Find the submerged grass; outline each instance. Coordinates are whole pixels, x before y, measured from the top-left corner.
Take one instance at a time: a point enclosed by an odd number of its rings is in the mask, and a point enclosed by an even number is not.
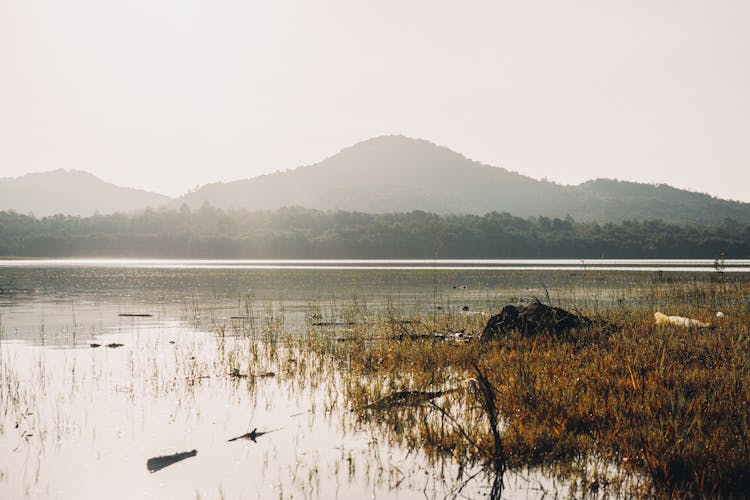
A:
[[[377,317],[362,317],[345,331],[335,328],[309,328],[308,341],[313,353],[345,373],[345,399],[361,419],[378,424],[394,442],[427,451],[432,457],[450,456],[459,463],[482,463],[501,480],[504,468],[548,467],[569,475],[573,467],[581,478],[578,493],[678,496],[741,496],[750,490],[750,313],[750,283],[739,277],[730,282],[724,277],[697,282],[655,281],[651,287],[636,288],[608,303],[598,301],[595,313],[621,325],[620,331],[609,335],[593,330],[578,331],[570,342],[548,337],[525,338],[516,333],[496,341],[482,342],[477,338],[488,316],[449,313],[403,316],[392,309]],[[714,321],[713,329],[699,330],[654,326],[653,312],[658,309]],[[401,398],[386,407],[378,403],[406,393],[427,395],[423,398]],[[726,315],[722,319],[712,318],[719,309]],[[592,472],[591,463],[603,465]]]

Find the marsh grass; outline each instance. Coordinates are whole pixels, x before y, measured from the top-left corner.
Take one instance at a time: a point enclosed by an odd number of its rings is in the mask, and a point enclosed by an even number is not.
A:
[[[364,480],[369,493],[420,491],[426,496],[496,496],[525,477],[532,478],[520,491],[573,496],[742,496],[750,487],[750,333],[750,283],[741,276],[675,278],[671,274],[621,281],[608,288],[609,274],[587,270],[578,283],[562,280],[498,294],[468,290],[437,294],[423,303],[394,298],[374,305],[355,292],[347,299],[309,299],[298,324],[284,300],[256,300],[250,293],[229,303],[185,301],[182,322],[145,324],[132,320],[120,324],[129,334],[120,350],[56,349],[0,343],[0,437],[26,453],[28,464],[0,466],[0,486],[9,480],[5,471],[23,471],[22,490],[28,496],[55,496],[34,488],[52,474],[50,457],[86,434],[94,434],[89,447],[150,439],[162,445],[185,442],[185,449],[201,448],[197,457],[182,464],[198,478],[200,467],[210,467],[208,450],[224,447],[226,438],[246,432],[248,423],[272,414],[303,429],[320,429],[320,419],[337,429],[337,439],[355,442],[367,438],[361,447],[341,445],[332,461],[303,431],[270,433],[269,442],[290,436],[288,447],[265,448],[257,455],[233,455],[230,447],[216,464],[243,464],[236,478],[209,475],[227,498],[247,487],[247,461],[252,459],[254,478],[280,477],[264,495],[308,498],[352,490],[346,484]],[[622,327],[614,334],[584,329],[565,339],[525,338],[516,333],[484,344],[478,338],[490,314],[521,294],[612,321]],[[714,330],[692,330],[653,327],[653,310],[716,321]],[[110,404],[127,416],[133,427],[114,429],[105,426]],[[127,471],[147,489],[155,486],[141,464]],[[226,436],[209,439],[210,419],[222,423]],[[398,393],[415,395],[389,405],[376,404]],[[411,461],[393,458],[394,450],[406,450]],[[718,310],[726,313],[721,322],[712,319]],[[187,436],[197,431],[197,443]],[[115,473],[101,480],[118,480]],[[469,312],[462,308],[472,298]]]
[[[504,468],[553,467],[568,474],[577,470],[579,493],[675,496],[741,496],[750,490],[750,336],[748,332],[750,285],[740,277],[729,281],[726,276],[699,281],[657,281],[647,288],[641,285],[604,301],[588,302],[596,308],[585,313],[605,317],[622,327],[611,335],[592,330],[577,331],[570,342],[546,337],[524,338],[516,333],[497,341],[482,343],[476,339],[487,316],[432,311],[423,315],[400,315],[393,307],[378,317],[362,317],[343,337],[337,329],[310,328],[307,339],[313,352],[345,373],[344,398],[360,419],[377,424],[393,443],[421,449],[434,457],[448,456],[461,464],[483,464],[497,476]],[[713,329],[700,330],[654,327],[653,310],[663,310],[714,321]],[[372,410],[372,404],[400,391],[429,391],[460,387],[430,401]],[[442,339],[434,334],[461,332],[470,340]],[[726,314],[721,320],[713,316],[718,310]]]

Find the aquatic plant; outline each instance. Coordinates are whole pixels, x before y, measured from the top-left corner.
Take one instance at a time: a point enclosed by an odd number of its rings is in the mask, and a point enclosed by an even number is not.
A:
[[[623,327],[609,336],[585,327],[576,332],[577,343],[546,336],[527,338],[518,333],[485,343],[476,340],[486,318],[429,314],[406,318],[389,309],[388,316],[358,324],[342,339],[334,332],[310,331],[310,348],[346,373],[345,396],[362,419],[379,424],[392,441],[470,463],[483,462],[496,471],[537,466],[567,467],[584,457],[589,463],[602,460],[614,466],[616,479],[602,476],[585,488],[631,488],[630,494],[666,495],[738,495],[750,488],[750,338],[748,326],[750,285],[739,277],[730,283],[713,281],[668,283],[631,291],[631,295],[644,297],[633,308],[624,308],[619,300],[595,312]],[[726,315],[710,330],[697,332],[675,327],[656,327],[649,302],[668,305],[692,316],[707,318],[711,311],[722,310]],[[431,395],[471,379],[474,390],[446,391],[440,398],[392,405],[373,412],[373,403],[406,393]],[[491,421],[489,426],[478,425],[483,416]],[[444,335],[462,331],[462,336]]]

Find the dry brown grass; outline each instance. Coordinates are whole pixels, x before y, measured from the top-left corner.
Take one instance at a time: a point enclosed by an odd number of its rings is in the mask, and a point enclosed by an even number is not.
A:
[[[706,321],[719,309],[727,315],[714,329],[701,331],[654,326],[652,306],[623,307],[621,303],[601,304],[595,313],[623,326],[619,332],[610,335],[594,331],[576,331],[573,342],[541,337],[528,339],[514,333],[499,340],[483,343],[476,339],[463,342],[430,339],[432,333],[480,333],[488,316],[456,314],[431,314],[426,317],[398,317],[393,311],[379,319],[356,322],[353,330],[342,333],[334,328],[310,328],[309,344],[320,359],[346,373],[345,397],[363,419],[379,423],[393,441],[427,450],[435,457],[449,455],[459,462],[494,464],[501,445],[504,467],[552,466],[567,467],[576,463],[597,461],[613,465],[621,473],[619,482],[600,477],[583,486],[593,492],[612,487],[617,493],[668,496],[744,495],[750,488],[750,309],[750,284],[740,278],[728,283],[724,280],[657,283],[653,288],[630,291],[648,304],[660,304]],[[376,410],[364,407],[397,391],[429,391],[457,387],[462,389],[433,400]],[[495,440],[477,381],[484,376],[493,389],[501,443]]]

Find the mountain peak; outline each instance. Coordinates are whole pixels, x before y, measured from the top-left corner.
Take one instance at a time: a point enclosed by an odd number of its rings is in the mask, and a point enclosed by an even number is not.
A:
[[[354,144],[341,150],[340,154],[344,154],[355,153],[359,155],[374,154],[382,155],[385,154],[407,154],[412,156],[418,153],[423,153],[434,154],[437,152],[454,155],[466,159],[463,155],[454,151],[447,147],[439,145],[427,140],[418,138],[414,138],[399,134],[395,135],[382,135],[367,139]]]

